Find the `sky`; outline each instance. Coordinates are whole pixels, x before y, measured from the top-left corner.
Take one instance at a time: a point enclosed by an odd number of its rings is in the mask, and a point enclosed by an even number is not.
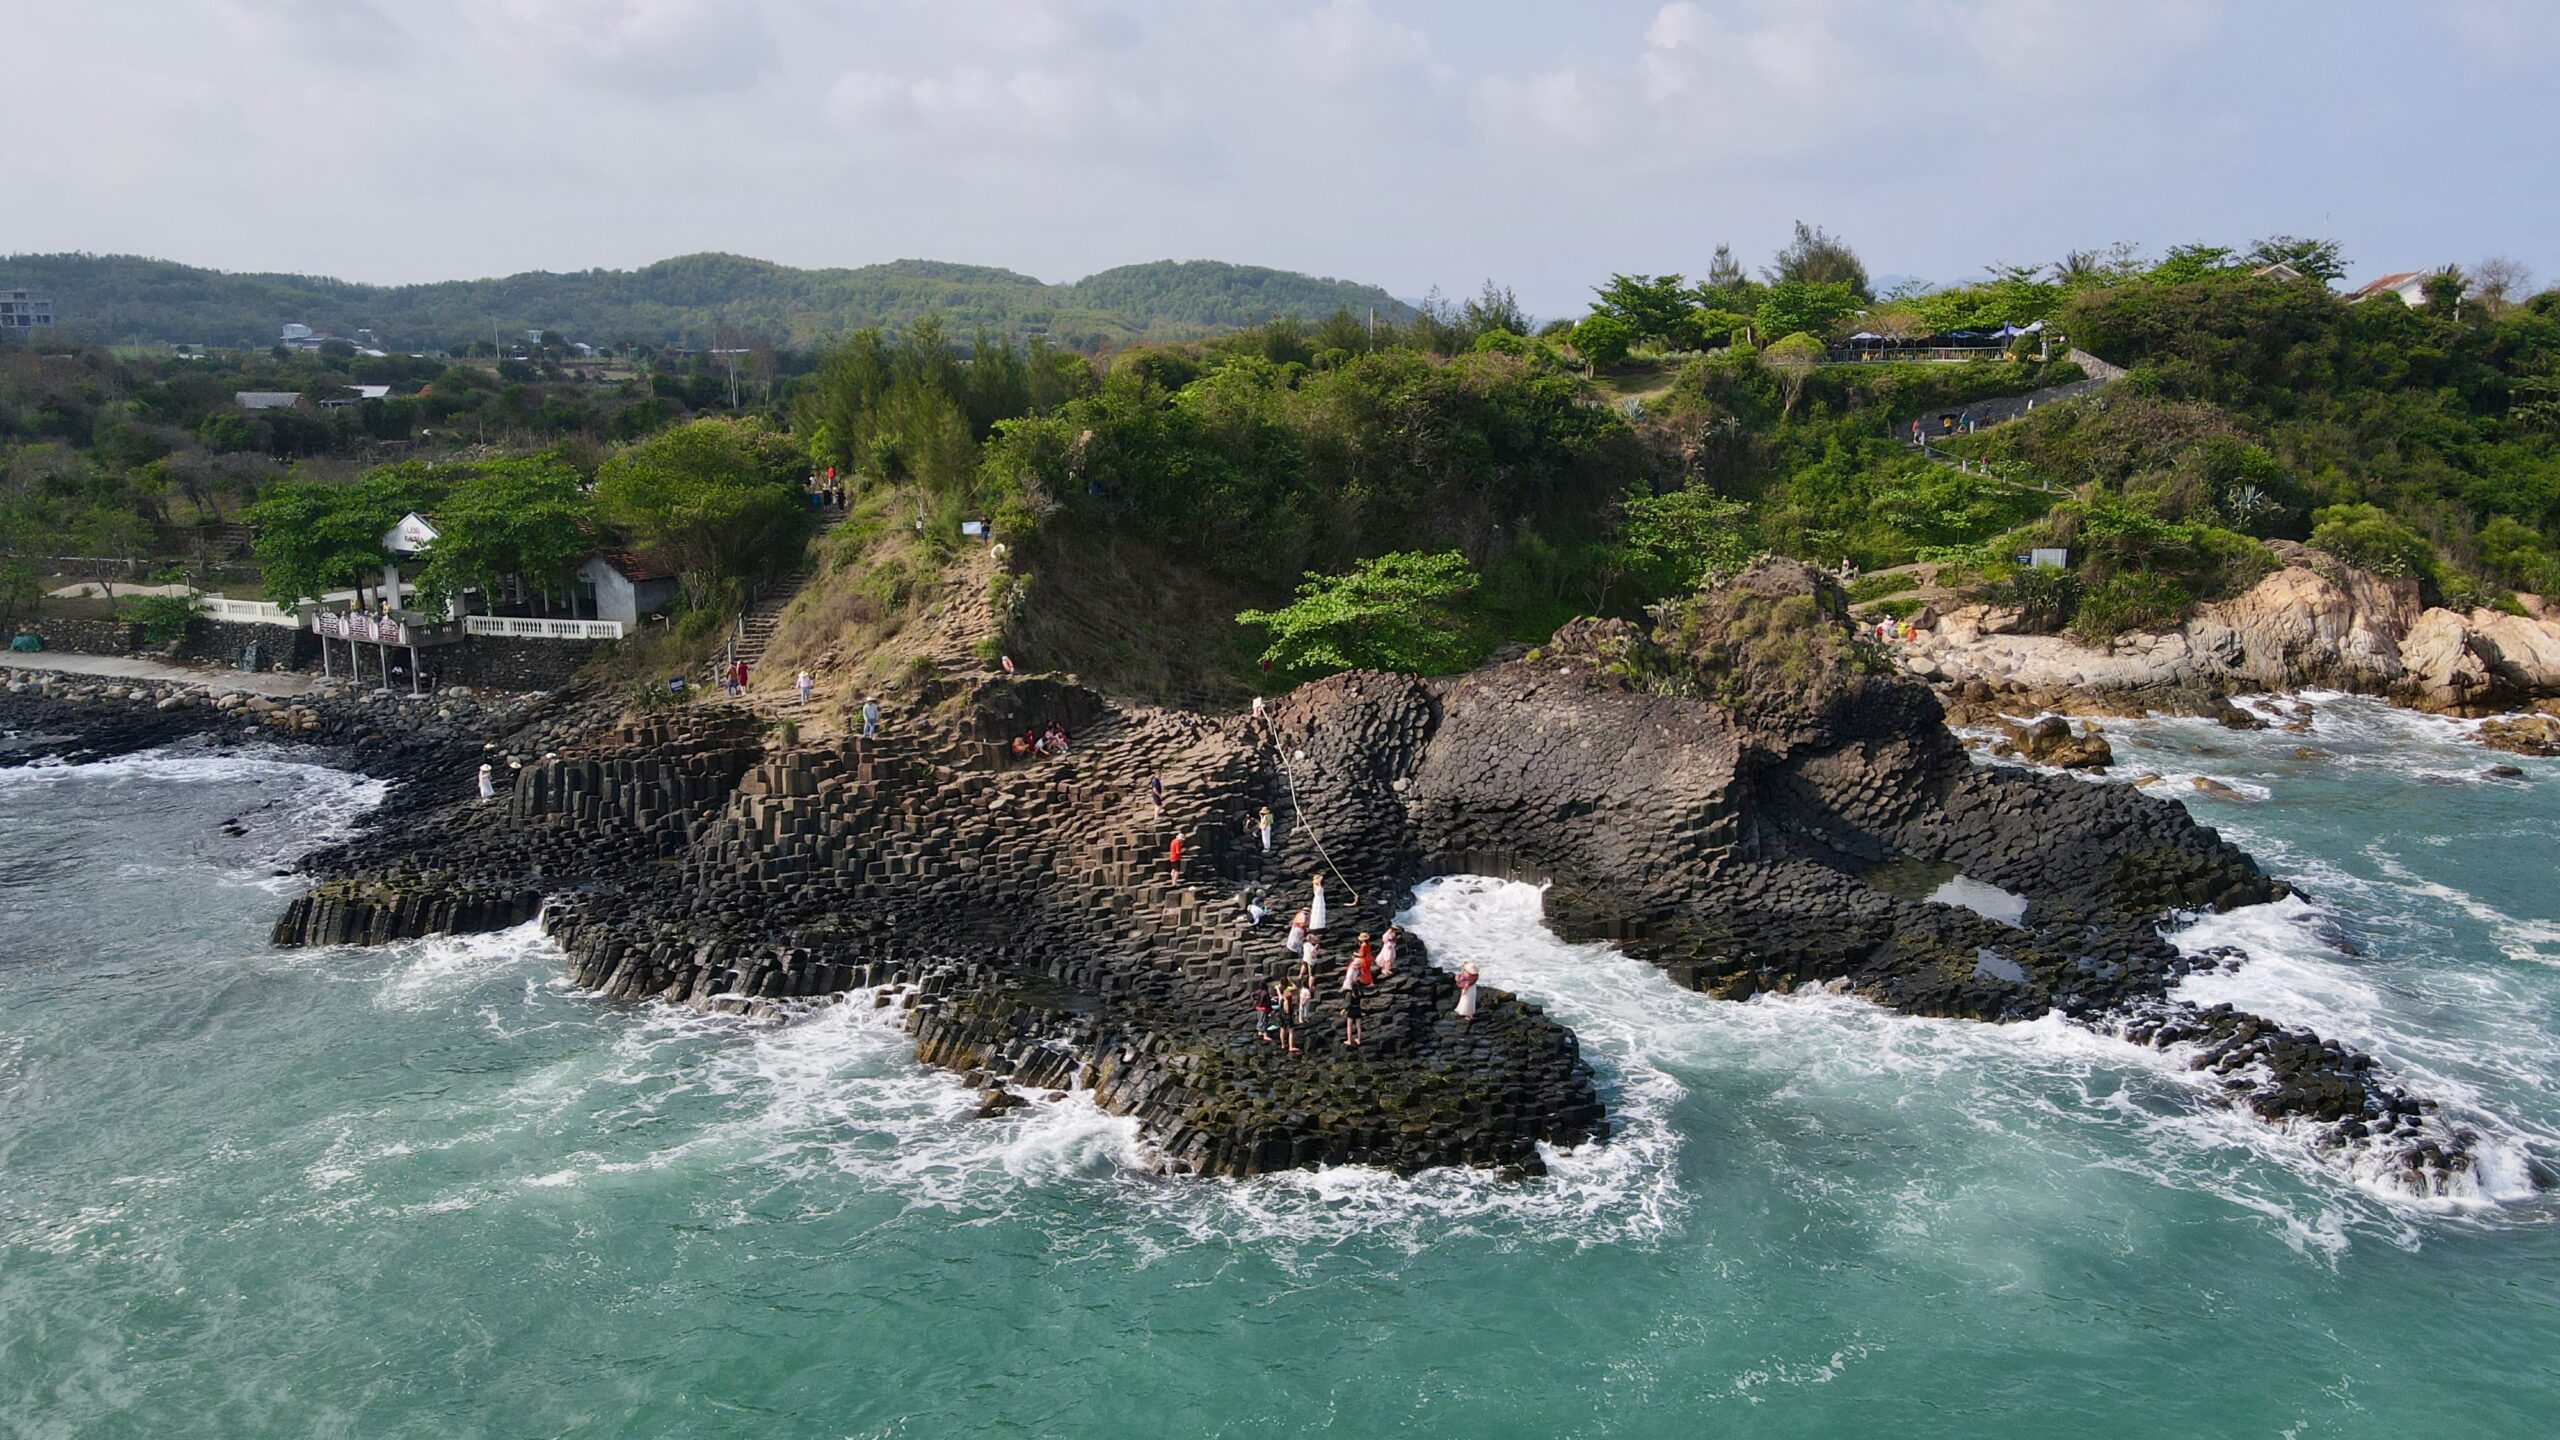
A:
[[[709,249],[816,267],[920,257],[1005,266],[1054,282],[1141,260],[1216,258],[1374,282],[1406,298],[1503,282],[1537,315],[1575,314],[1611,272],[1702,274],[1717,242],[1762,264],[1801,218],[1848,239],[1876,273],[1942,281],[2105,244],[2235,243],[2278,232],[2339,239],[2351,278],[2507,254],[2560,283],[2559,0],[1064,0],[0,0],[14,76],[0,90],[0,253],[79,250],[390,283],[636,264]]]

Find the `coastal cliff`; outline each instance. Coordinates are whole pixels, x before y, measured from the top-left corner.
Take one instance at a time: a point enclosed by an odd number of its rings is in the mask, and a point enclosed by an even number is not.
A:
[[[1527,1000],[1487,986],[1472,1024],[1456,1018],[1454,981],[1417,942],[1367,998],[1367,1044],[1342,1046],[1340,968],[1356,931],[1378,932],[1424,877],[1470,871],[1546,882],[1549,923],[1569,938],[1608,938],[1689,986],[1732,998],[1822,984],[1915,1013],[2004,1022],[2052,1012],[2212,1067],[2228,1097],[2329,1146],[2373,1152],[2421,1191],[2465,1168],[2469,1141],[2336,1042],[2225,1010],[2200,1011],[2168,999],[2176,978],[2201,963],[2161,938],[2170,916],[2272,900],[2286,890],[2171,801],[1969,759],[1929,693],[1854,630],[1839,592],[1803,566],[1769,561],[1641,626],[1578,621],[1532,654],[1448,680],[1354,671],[1306,685],[1253,714],[1220,717],[1116,704],[1062,676],[985,676],[941,710],[904,717],[880,737],[789,744],[744,706],[716,705],[592,732],[527,759],[500,801],[432,806],[312,860],[321,883],[278,923],[278,943],[319,943],[507,923],[533,893],[578,982],[613,997],[768,1015],[831,999],[902,1008],[921,1059],[961,1074],[991,1115],[1081,1086],[1105,1109],[1138,1117],[1165,1170],[1230,1176],[1332,1163],[1542,1170],[1540,1149],[1607,1138],[1603,1093],[1568,1029]],[[1277,928],[1240,925],[1240,897],[1260,890],[1283,920],[1322,873],[1334,891],[1309,1055],[1288,1056],[1252,1036],[1249,987],[1290,968]],[[994,741],[1053,718],[1076,732],[1068,755],[1019,760]],[[2004,914],[1943,901],[1957,879],[2015,902]],[[1252,823],[1267,805],[1280,822],[1267,854]]]

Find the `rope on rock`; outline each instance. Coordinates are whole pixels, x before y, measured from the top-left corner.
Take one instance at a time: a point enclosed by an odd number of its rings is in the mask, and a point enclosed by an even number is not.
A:
[[[1360,902],[1360,894],[1331,858],[1323,843],[1320,833],[1308,817],[1299,794],[1285,748],[1280,742],[1275,727],[1266,719],[1264,724],[1274,755],[1278,758],[1289,793],[1290,802],[1298,824],[1304,827],[1328,869],[1341,884],[1355,906]]]

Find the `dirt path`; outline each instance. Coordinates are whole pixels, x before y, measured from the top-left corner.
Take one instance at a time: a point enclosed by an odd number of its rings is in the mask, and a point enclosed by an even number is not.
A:
[[[247,672],[214,666],[185,666],[125,657],[97,656],[63,652],[0,652],[0,668],[82,675],[103,678],[183,683],[215,690],[229,690],[274,697],[300,696],[313,690],[318,677],[288,672]]]

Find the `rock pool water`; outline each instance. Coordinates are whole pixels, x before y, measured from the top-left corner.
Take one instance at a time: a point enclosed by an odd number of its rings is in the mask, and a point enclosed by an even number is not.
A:
[[[601,1003],[571,992],[533,929],[365,951],[275,952],[264,934],[289,886],[272,869],[371,802],[371,784],[280,758],[178,756],[0,773],[0,1435],[979,1435],[2107,1435],[2372,1436],[2545,1433],[2560,1342],[2560,1209],[2530,1191],[2525,1157],[2560,1158],[2560,766],[2525,761],[2530,783],[2493,783],[2452,724],[2328,698],[2309,737],[2169,721],[2109,727],[2128,767],[2223,780],[2237,797],[2188,800],[2313,897],[2206,921],[2190,937],[2253,957],[2187,986],[2361,1043],[2493,1137],[2482,1194],[2425,1203],[2380,1189],[2208,1098],[2174,1063],[2049,1020],[2007,1028],[1911,1019],[1828,994],[1729,1004],[1678,991],[1640,963],[1545,936],[1530,888],[1459,879],[1429,888],[1412,917],[1442,958],[1551,1003],[1602,1065],[1622,1132],[1531,1185],[1337,1171],[1235,1184],[1148,1176],[1129,1125],[1073,1101],[990,1123],[869,1007],[838,1006],[778,1027]]]

